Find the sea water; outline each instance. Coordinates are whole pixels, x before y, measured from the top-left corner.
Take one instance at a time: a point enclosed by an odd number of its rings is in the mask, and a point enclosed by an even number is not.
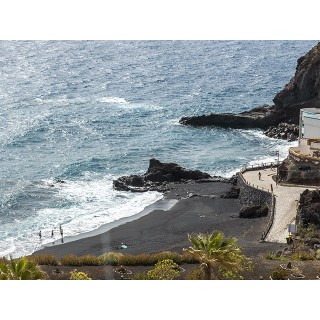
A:
[[[159,192],[133,193],[112,190],[112,181],[122,175],[142,174],[148,169],[149,159],[156,158],[163,162],[175,162],[186,168],[202,170],[212,175],[230,177],[245,165],[276,160],[275,151],[279,151],[281,160],[285,157],[289,147],[297,144],[266,137],[260,129],[236,130],[217,128],[195,128],[179,125],[178,120],[184,116],[226,112],[242,112],[263,104],[272,104],[272,99],[294,75],[297,59],[307,53],[317,41],[0,41],[0,256],[20,256],[30,254],[42,246],[60,238],[59,227],[63,228],[65,237],[79,235],[120,219],[136,215],[146,207],[163,198]],[[41,229],[42,239],[37,235]]]

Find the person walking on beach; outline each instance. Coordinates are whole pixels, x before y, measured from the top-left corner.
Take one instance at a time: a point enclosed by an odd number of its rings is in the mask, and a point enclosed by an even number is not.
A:
[[[260,181],[261,179],[261,172],[258,173],[259,179]]]

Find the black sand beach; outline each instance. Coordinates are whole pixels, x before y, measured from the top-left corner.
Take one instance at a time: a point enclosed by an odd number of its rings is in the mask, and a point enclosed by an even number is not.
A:
[[[79,256],[88,254],[97,255],[112,251],[132,254],[149,253],[165,251],[175,251],[181,253],[182,249],[190,246],[187,235],[193,232],[211,232],[215,230],[220,230],[228,237],[234,237],[238,239],[237,243],[248,257],[256,257],[268,251],[274,251],[281,248],[281,244],[269,243],[258,243],[267,223],[267,217],[252,219],[239,218],[240,203],[238,199],[219,198],[231,188],[231,184],[226,182],[207,182],[205,183],[172,184],[170,191],[166,193],[164,199],[178,199],[177,203],[170,209],[166,211],[160,210],[155,210],[137,219],[115,227],[101,234],[80,239],[62,244],[50,245],[34,253],[39,254],[49,253],[59,257],[70,254],[74,254]],[[127,248],[121,248],[121,244],[126,244]]]

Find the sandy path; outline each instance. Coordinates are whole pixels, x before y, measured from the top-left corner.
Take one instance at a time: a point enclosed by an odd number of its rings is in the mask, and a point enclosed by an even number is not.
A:
[[[294,224],[297,212],[297,207],[300,195],[307,187],[292,187],[276,185],[273,179],[272,180],[272,175],[276,175],[276,169],[272,169],[268,168],[263,170],[257,171],[248,171],[243,174],[243,178],[251,184],[261,187],[270,191],[272,185],[274,194],[276,198],[275,215],[274,222],[270,231],[265,240],[271,242],[285,243],[288,235],[288,224]],[[258,172],[261,172],[261,179],[259,181]],[[312,187],[308,187],[308,189],[313,189]]]

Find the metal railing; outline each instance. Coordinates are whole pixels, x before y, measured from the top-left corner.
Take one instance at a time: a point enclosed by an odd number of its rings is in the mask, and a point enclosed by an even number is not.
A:
[[[272,227],[274,220],[275,211],[276,199],[274,195],[272,193],[272,201],[270,210],[270,214],[266,229],[265,230],[262,234],[261,239],[262,240],[264,241]]]
[[[260,165],[252,165],[248,167],[244,167],[240,169],[239,175],[243,182],[247,185],[254,188],[270,193],[272,198],[269,218],[265,230],[262,234],[261,239],[262,240],[264,241],[270,231],[274,221],[275,211],[276,199],[274,193],[273,195],[273,190],[271,190],[252,184],[245,179],[243,175],[246,171],[260,170],[268,168],[277,168],[277,165],[276,165],[272,162],[268,163],[263,163]],[[281,163],[279,162],[278,166]]]
[[[240,173],[241,177],[247,185],[251,186],[257,189],[263,190],[270,193],[274,192],[271,189],[265,188],[261,186],[255,185],[252,183],[251,183],[244,178],[243,173],[247,172],[248,171],[262,170],[268,168],[273,168],[277,169],[277,165],[273,162],[268,162],[270,163],[262,163],[260,164],[243,167],[240,169]],[[279,163],[280,165],[280,162]]]

